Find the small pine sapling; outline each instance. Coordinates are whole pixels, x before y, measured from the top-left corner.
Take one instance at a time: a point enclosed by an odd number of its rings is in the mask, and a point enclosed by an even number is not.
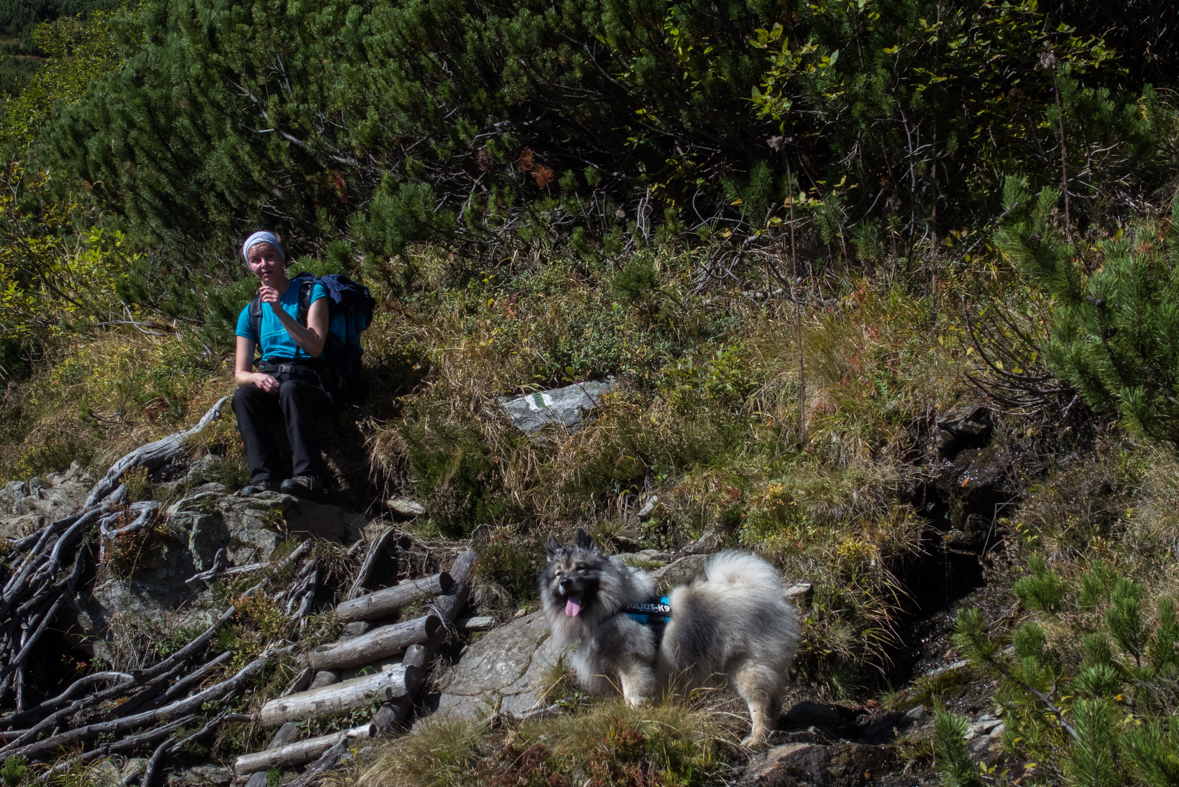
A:
[[[937,713],[935,720],[934,757],[939,780],[944,787],[975,787],[981,783],[975,767],[970,758],[965,737],[969,723],[965,717],[950,713]]]
[[[957,616],[953,642],[970,661],[980,666],[997,666],[995,662],[999,646],[988,637],[986,623],[979,609],[972,607],[960,609]]]
[[[1091,700],[1078,700],[1073,703],[1075,738],[1066,763],[1066,773],[1071,784],[1086,787],[1113,787],[1119,783],[1115,759],[1113,727],[1113,703],[1103,698]]]
[[[1115,663],[1112,650],[1107,636],[1102,632],[1095,632],[1082,638],[1082,667],[1088,667],[1100,665],[1114,667]]]
[[[1119,578],[1115,586],[1111,598],[1111,605],[1106,614],[1106,620],[1111,634],[1120,647],[1133,657],[1137,666],[1141,666],[1141,662],[1149,637],[1149,631],[1142,618],[1139,601],[1141,593],[1141,586],[1129,579]]]
[[[28,776],[25,757],[11,756],[4,759],[3,764],[0,768],[0,778],[3,782],[4,787],[19,787],[25,784]]]
[[[1016,661],[1013,676],[1024,683],[1041,691],[1048,691],[1055,682],[1054,660],[1050,655],[1047,648],[1047,640],[1042,627],[1032,622],[1027,622],[1016,631],[1013,639]]]
[[[1116,581],[1116,574],[1111,566],[1103,561],[1095,561],[1080,578],[1080,587],[1077,599],[1077,605],[1081,610],[1091,611],[1109,602],[1110,592]]]
[[[1179,624],[1176,620],[1174,600],[1167,598],[1163,598],[1158,601],[1159,622],[1158,627],[1150,641],[1147,651],[1149,663],[1158,674],[1172,676],[1179,671]]]
[[[1072,690],[1075,694],[1092,698],[1109,697],[1116,694],[1121,687],[1122,680],[1117,671],[1111,666],[1103,664],[1098,664],[1084,669],[1073,681]]]
[[[1028,561],[1029,575],[1018,580],[1013,587],[1013,592],[1025,607],[1053,615],[1057,614],[1065,592],[1065,586],[1059,576],[1047,566],[1043,557],[1037,554],[1031,556]]]

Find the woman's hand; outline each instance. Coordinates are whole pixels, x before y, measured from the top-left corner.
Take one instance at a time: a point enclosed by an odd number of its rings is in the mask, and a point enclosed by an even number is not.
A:
[[[257,373],[252,373],[252,384],[264,392],[275,395],[279,393],[280,384],[272,375],[259,372]]]
[[[254,341],[239,335],[236,339],[235,370],[235,381],[239,388],[252,384],[263,391],[274,395],[278,395],[280,385],[276,379],[270,375],[253,371]]]
[[[262,301],[270,304],[274,314],[296,344],[312,358],[316,358],[323,352],[329,327],[329,297],[322,297],[311,304],[307,316],[307,326],[302,325],[282,308],[277,290],[262,285],[259,289],[259,296]]]
[[[275,288],[264,285],[259,288],[258,294],[261,302],[272,304],[276,311],[280,309],[280,300],[281,296]]]

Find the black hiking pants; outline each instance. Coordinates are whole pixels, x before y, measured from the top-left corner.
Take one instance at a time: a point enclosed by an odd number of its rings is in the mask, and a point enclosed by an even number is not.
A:
[[[323,476],[316,422],[330,408],[330,399],[318,383],[309,379],[294,378],[287,375],[274,375],[281,381],[278,395],[267,393],[252,385],[239,387],[232,398],[238,426],[245,448],[251,476],[250,484],[276,484],[286,477],[273,428],[274,421],[281,416],[292,453],[292,476]]]

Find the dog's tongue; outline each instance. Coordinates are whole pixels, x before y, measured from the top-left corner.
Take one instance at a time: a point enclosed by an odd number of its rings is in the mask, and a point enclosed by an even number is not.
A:
[[[580,597],[576,597],[570,596],[567,600],[565,611],[567,616],[577,616],[581,610]]]

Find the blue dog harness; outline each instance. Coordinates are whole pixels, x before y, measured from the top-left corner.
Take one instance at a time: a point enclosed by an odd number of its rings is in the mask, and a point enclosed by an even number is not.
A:
[[[663,627],[671,620],[671,609],[668,597],[657,597],[650,600],[624,606],[619,612],[627,615],[635,621],[644,625]]]

